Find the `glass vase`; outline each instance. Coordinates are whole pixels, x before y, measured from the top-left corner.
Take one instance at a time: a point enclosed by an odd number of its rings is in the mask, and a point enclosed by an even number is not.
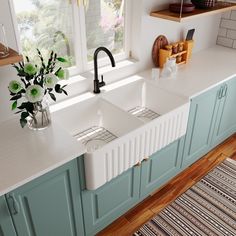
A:
[[[43,100],[39,102],[33,103],[34,109],[33,113],[28,120],[28,125],[30,129],[37,130],[42,130],[48,127],[51,123],[51,119],[50,114],[49,107],[47,99],[44,98]]]

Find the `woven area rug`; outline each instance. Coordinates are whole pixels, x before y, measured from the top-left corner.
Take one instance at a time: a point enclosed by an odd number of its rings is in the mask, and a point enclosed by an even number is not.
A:
[[[141,227],[133,236],[155,236],[157,235],[164,236],[168,235],[173,236],[183,236],[187,235],[196,236],[217,236],[215,235],[224,236],[236,236],[236,161],[231,159],[227,159],[216,167],[203,178],[179,197],[148,222]]]

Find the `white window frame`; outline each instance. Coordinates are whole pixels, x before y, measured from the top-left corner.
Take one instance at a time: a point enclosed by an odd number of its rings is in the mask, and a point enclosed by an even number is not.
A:
[[[91,70],[93,69],[93,61],[88,62],[87,57],[87,48],[86,35],[85,12],[85,7],[82,0],[68,0],[72,4],[73,18],[74,43],[75,66],[68,68],[70,72],[70,76],[74,76]],[[129,59],[130,55],[131,42],[131,18],[132,20],[131,13],[132,6],[131,0],[125,0],[124,7],[125,22],[124,23],[125,34],[124,41],[124,51],[125,52],[113,55],[116,62],[123,61],[121,60]],[[22,52],[22,49],[20,41],[20,33],[19,33],[17,20],[15,12],[13,0],[9,0],[10,4],[13,24],[16,36],[17,45],[20,52]],[[99,59],[99,68],[110,64],[109,59],[107,57]]]

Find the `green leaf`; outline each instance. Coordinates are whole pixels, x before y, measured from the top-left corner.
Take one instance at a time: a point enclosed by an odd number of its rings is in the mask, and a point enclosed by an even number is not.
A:
[[[12,105],[12,110],[15,110],[17,106],[17,100],[13,102]]]
[[[18,111],[13,114],[18,114],[22,112],[22,110]]]
[[[29,102],[24,102],[17,108],[22,110],[25,109],[26,109],[27,112],[33,114],[34,108],[33,104]]]
[[[52,100],[56,101],[56,98],[54,94],[50,93],[49,94]]]
[[[20,123],[22,128],[24,128],[27,123],[27,120],[25,119],[20,119]]]
[[[68,96],[68,93],[63,89],[61,89],[64,94]]]
[[[11,101],[20,99],[22,96],[21,94],[18,94],[14,96],[10,99]]]
[[[60,57],[59,57],[58,56],[57,60],[63,63],[69,62],[64,58]]]
[[[58,93],[62,93],[62,92],[60,84],[56,84],[55,89],[56,92]]]
[[[27,112],[22,112],[21,114],[21,118],[22,120],[26,119],[29,115],[29,113]]]

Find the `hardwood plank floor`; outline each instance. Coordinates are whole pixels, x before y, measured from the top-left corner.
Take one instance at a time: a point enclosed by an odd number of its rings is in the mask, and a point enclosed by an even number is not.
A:
[[[145,200],[115,221],[106,228],[96,235],[98,236],[129,236],[133,234],[139,227],[150,219],[157,213],[183,193],[189,188],[197,182],[212,169],[228,157],[230,157],[236,160],[236,134],[234,134],[224,142],[216,147],[210,152],[204,156],[198,161],[189,167],[184,171],[174,178],[151,196],[147,197]]]

